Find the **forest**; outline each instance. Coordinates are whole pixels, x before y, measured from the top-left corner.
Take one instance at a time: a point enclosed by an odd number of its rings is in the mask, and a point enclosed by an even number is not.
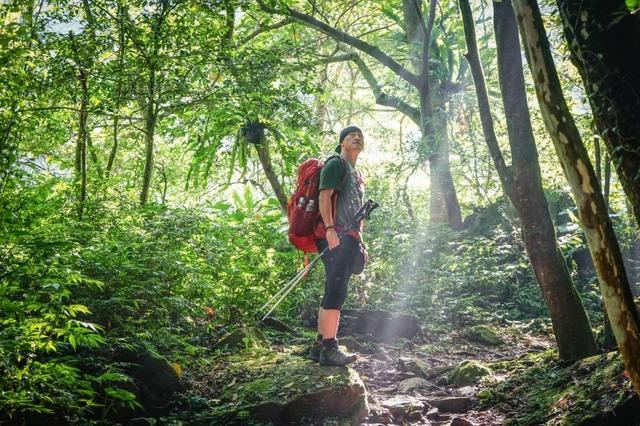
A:
[[[0,0],[0,424],[13,425],[429,425],[452,426],[535,425],[640,426],[640,0]],[[314,158],[329,165],[337,147],[346,176],[360,176],[365,189],[359,196],[377,203],[365,220],[360,245],[369,255],[361,274],[347,272],[346,302],[340,307],[325,305],[333,265],[317,253],[305,253],[291,243],[302,164]],[[312,223],[331,247],[321,253],[346,253],[331,246],[329,217],[350,192],[337,190],[327,210],[323,206],[325,174],[320,174],[319,212],[310,208]],[[325,363],[330,348],[354,354],[346,366]],[[328,311],[336,313],[337,342],[323,325]],[[340,230],[340,245],[357,238]],[[320,345],[320,363],[310,357],[315,345]],[[352,160],[346,140],[359,148]]]

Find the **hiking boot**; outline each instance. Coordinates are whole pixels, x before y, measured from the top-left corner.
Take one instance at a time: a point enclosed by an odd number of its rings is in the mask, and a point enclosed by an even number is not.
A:
[[[316,341],[310,348],[308,352],[307,357],[308,359],[313,361],[318,362],[320,361],[320,357],[323,347],[321,341],[319,342]]]
[[[356,354],[347,353],[340,350],[337,345],[333,345],[327,347],[325,346],[322,350],[320,354],[319,361],[320,364],[326,366],[344,366],[353,362],[356,361],[357,357]]]

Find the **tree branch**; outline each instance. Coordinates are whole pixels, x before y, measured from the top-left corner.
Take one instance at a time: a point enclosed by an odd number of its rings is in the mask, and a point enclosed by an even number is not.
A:
[[[431,0],[430,3],[428,24],[425,24],[423,17],[421,8],[419,2],[422,0],[413,0],[413,3],[421,30],[423,34],[423,45],[422,62],[421,79],[428,85],[429,69],[429,64],[431,40],[431,35],[435,19],[435,15],[437,4],[437,0]]]
[[[511,169],[507,166],[496,137],[484,75],[479,57],[474,24],[471,8],[468,0],[460,0],[459,2],[468,52],[465,56],[469,62],[474,81],[484,137],[495,167],[498,172],[500,179],[506,194],[511,198],[513,191],[513,177],[511,173]]]
[[[404,114],[413,121],[416,125],[420,126],[420,111],[401,99],[397,97],[384,93],[379,83],[369,68],[361,57],[355,53],[351,52],[345,54],[321,59],[316,63],[333,63],[343,61],[354,61],[360,72],[367,82],[374,95],[377,104],[385,106],[391,107]]]
[[[323,22],[309,15],[299,12],[294,9],[287,7],[287,12],[281,12],[269,7],[261,0],[256,0],[263,11],[270,13],[287,13],[292,19],[301,24],[314,29],[332,38],[337,41],[351,46],[371,56],[392,71],[398,76],[408,82],[415,87],[420,87],[420,78],[389,56],[383,52],[377,47],[350,35]]]
[[[272,25],[261,27],[256,30],[241,40],[239,44],[243,45],[259,35],[266,32],[276,29],[280,28],[293,22],[294,19],[286,18],[281,21]]]

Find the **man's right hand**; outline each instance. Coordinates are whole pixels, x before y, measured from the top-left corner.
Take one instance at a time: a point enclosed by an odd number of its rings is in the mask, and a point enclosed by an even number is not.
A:
[[[328,244],[329,249],[332,250],[339,246],[340,242],[338,235],[335,229],[334,228],[330,228],[330,229],[326,231],[326,237]]]

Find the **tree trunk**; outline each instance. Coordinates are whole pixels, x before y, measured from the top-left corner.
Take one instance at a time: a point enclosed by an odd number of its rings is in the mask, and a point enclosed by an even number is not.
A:
[[[114,164],[118,147],[119,131],[119,115],[122,92],[122,74],[124,71],[125,36],[124,22],[126,17],[121,4],[119,2],[118,7],[118,16],[120,20],[119,31],[119,57],[118,80],[116,90],[116,95],[112,129],[113,141],[112,148],[109,155],[106,168],[106,178],[109,178]]]
[[[604,173],[604,185],[603,192],[605,204],[607,211],[609,211],[609,203],[611,175],[611,157],[608,155],[605,156]]]
[[[87,144],[89,152],[91,156],[92,161],[96,168],[97,174],[101,180],[103,176],[103,172],[102,168],[101,163],[92,142],[91,133],[87,130]]]
[[[629,14],[624,0],[614,0],[581,2],[570,0],[557,0],[566,38],[571,52],[571,58],[581,75],[599,132],[603,138],[616,169],[624,191],[631,204],[636,223],[640,226],[640,13]]]
[[[597,179],[602,186],[602,155],[600,141],[600,137],[596,133],[595,125],[592,125],[591,128],[594,134],[594,152],[595,172]]]
[[[494,2],[494,22],[498,59],[499,78],[505,111],[510,111],[506,116],[512,162],[512,168],[507,167],[497,142],[484,78],[477,48],[473,18],[468,0],[460,0],[468,51],[468,57],[475,83],[482,123],[488,147],[506,194],[515,206],[522,223],[525,247],[551,318],[560,358],[566,360],[575,360],[597,353],[597,348],[588,318],[571,278],[563,256],[557,242],[556,235],[546,199],[543,191],[537,153],[528,110],[517,28],[510,2]]]
[[[609,319],[606,313],[605,306],[601,306],[604,312],[603,326],[603,341],[602,345],[603,349],[607,351],[611,351],[617,349],[617,345]]]
[[[637,311],[635,307],[617,240],[607,212],[602,193],[579,133],[565,101],[553,61],[549,44],[537,4],[535,0],[514,0],[513,3],[528,62],[533,78],[539,105],[547,130],[550,135],[576,202],[581,222],[593,260],[600,285],[605,306],[627,370],[630,375],[636,392],[640,393],[640,330]]]
[[[514,176],[514,192],[512,200],[522,222],[525,246],[551,316],[560,358],[566,360],[580,359],[597,353],[597,347],[589,319],[572,280],[563,255],[557,241],[556,234],[546,198],[544,194],[537,152],[528,107],[517,25],[511,2],[494,2],[494,24],[496,41],[498,52],[498,72],[502,95],[507,124]]]
[[[262,167],[283,211],[287,212],[288,199],[273,168],[273,167],[268,148],[267,141],[263,141],[262,143],[255,145]]]
[[[143,175],[143,182],[140,197],[140,202],[143,207],[148,201],[149,193],[151,184],[154,165],[154,136],[157,112],[155,102],[155,69],[153,63],[149,62],[149,77],[147,91],[146,105],[142,105],[145,124],[145,165]]]
[[[89,99],[86,71],[81,67],[79,67],[79,80],[82,93],[80,110],[79,115],[79,121],[78,138],[76,144],[75,164],[76,180],[79,184],[79,196],[77,209],[79,219],[82,220],[87,192],[87,139],[88,135],[87,126],[87,118],[88,114],[87,110]]]
[[[462,220],[460,208],[450,168],[449,155],[449,146],[446,114],[434,114],[434,109],[442,110],[446,109],[445,100],[440,97],[432,96],[432,92],[439,84],[435,77],[424,72],[428,65],[424,63],[424,32],[420,28],[422,18],[421,3],[414,0],[403,0],[403,16],[405,23],[405,33],[411,44],[410,51],[415,72],[424,78],[423,84],[419,88],[422,141],[422,148],[425,152],[429,152],[430,188],[429,225],[436,226],[448,224],[454,230],[462,230]],[[434,100],[440,103],[434,108]]]
[[[447,224],[454,230],[462,230],[462,217],[453,179],[450,168],[449,153],[449,143],[447,125],[447,118],[444,104],[438,104],[436,109],[440,112],[433,114],[432,118],[434,126],[435,147],[435,151],[429,158],[431,188],[430,211],[430,224]]]

